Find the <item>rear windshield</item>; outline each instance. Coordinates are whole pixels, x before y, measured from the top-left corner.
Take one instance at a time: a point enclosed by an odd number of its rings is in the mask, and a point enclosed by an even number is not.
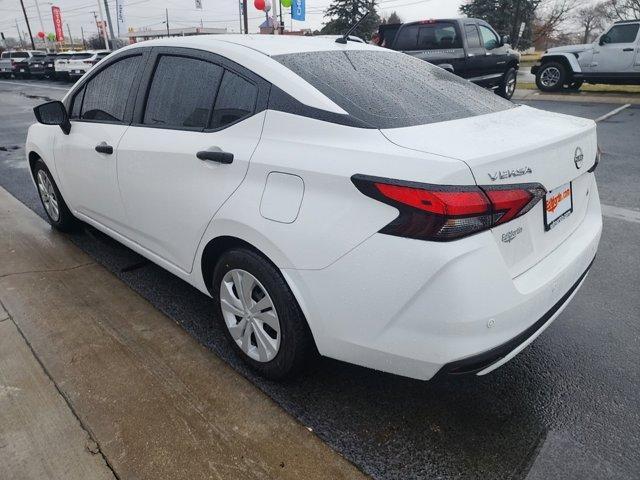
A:
[[[391,128],[433,123],[481,115],[506,110],[516,105],[484,89],[426,62],[407,55],[389,51],[349,50],[343,51],[309,52],[281,55],[272,57],[307,81],[351,115],[375,128]]]
[[[410,24],[403,27],[398,34],[394,49],[403,51],[457,49],[463,48],[461,36],[456,23],[445,21],[435,21],[426,23]]]
[[[91,57],[94,55],[91,53],[76,53],[72,55],[72,59],[86,59]]]
[[[48,55],[44,52],[33,52],[32,55],[34,56],[43,57]]]

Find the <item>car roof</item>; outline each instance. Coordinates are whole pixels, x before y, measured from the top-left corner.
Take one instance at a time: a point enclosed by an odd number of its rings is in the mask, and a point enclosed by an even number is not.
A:
[[[261,53],[268,56],[319,51],[330,51],[335,50],[376,48],[357,42],[350,42],[346,45],[336,43],[335,39],[323,37],[285,35],[272,35],[250,34],[246,35],[236,34],[222,34],[220,35],[204,35],[157,39],[139,43],[133,46],[164,46],[187,47],[209,50],[215,53],[222,44],[232,44],[244,47]]]

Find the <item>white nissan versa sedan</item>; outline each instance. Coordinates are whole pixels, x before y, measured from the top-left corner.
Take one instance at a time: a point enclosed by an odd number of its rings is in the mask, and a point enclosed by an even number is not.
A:
[[[260,36],[220,35],[150,41],[124,48],[104,59],[77,83],[63,99],[34,108],[39,123],[30,127],[26,147],[33,176],[51,224],[62,231],[71,228],[77,219],[96,227],[214,298],[216,317],[239,355],[262,375],[278,379],[294,373],[316,354],[419,379],[428,379],[437,374],[487,373],[513,358],[558,316],[582,284],[596,254],[603,223],[594,172],[598,159],[595,122],[518,106],[426,62],[396,52],[354,42],[341,44],[329,39]]]

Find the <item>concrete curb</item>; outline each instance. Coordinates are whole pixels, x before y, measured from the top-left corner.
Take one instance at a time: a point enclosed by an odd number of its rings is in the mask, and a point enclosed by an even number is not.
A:
[[[64,236],[54,231],[33,212],[0,187],[0,300],[10,319],[0,323],[5,330],[15,326],[66,404],[66,417],[78,419],[77,432],[89,434],[92,453],[99,453],[109,469],[96,457],[83,473],[52,476],[69,479],[101,478],[110,469],[115,477],[162,480],[211,478],[260,480],[265,478],[358,480],[366,478],[357,468],[325,444],[305,426],[295,420],[258,389],[117,278],[78,249]],[[45,465],[64,457],[65,443],[52,441],[59,448],[25,447],[24,442],[10,445],[12,459],[0,454],[0,478],[23,478],[22,460]],[[28,422],[7,424],[0,412],[0,440],[29,436]],[[58,425],[38,421],[41,437],[55,439],[57,435],[65,436]],[[0,348],[0,387],[8,358],[7,349]],[[40,394],[26,382],[22,394],[28,399]],[[15,378],[23,370],[14,366]]]
[[[601,93],[582,92],[574,93],[560,93],[554,94],[544,93],[537,90],[533,90],[517,89],[512,99],[514,101],[522,100],[531,101],[554,101],[567,102],[588,103],[629,104],[633,105],[640,104],[640,95],[628,95]]]

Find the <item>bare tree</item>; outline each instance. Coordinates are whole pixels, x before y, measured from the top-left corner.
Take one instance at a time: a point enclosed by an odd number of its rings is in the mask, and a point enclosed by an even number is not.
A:
[[[605,27],[607,22],[611,20],[609,0],[592,5],[587,5],[577,9],[574,15],[575,20],[581,28],[582,34],[582,43],[587,43],[592,41],[594,32],[599,32]]]
[[[578,0],[543,0],[536,11],[536,17],[533,30],[533,38],[535,44],[543,39],[547,39],[555,36],[569,18],[571,14],[578,4]]]
[[[640,0],[608,0],[607,5],[608,9],[614,17],[620,20],[627,20],[640,19]]]

